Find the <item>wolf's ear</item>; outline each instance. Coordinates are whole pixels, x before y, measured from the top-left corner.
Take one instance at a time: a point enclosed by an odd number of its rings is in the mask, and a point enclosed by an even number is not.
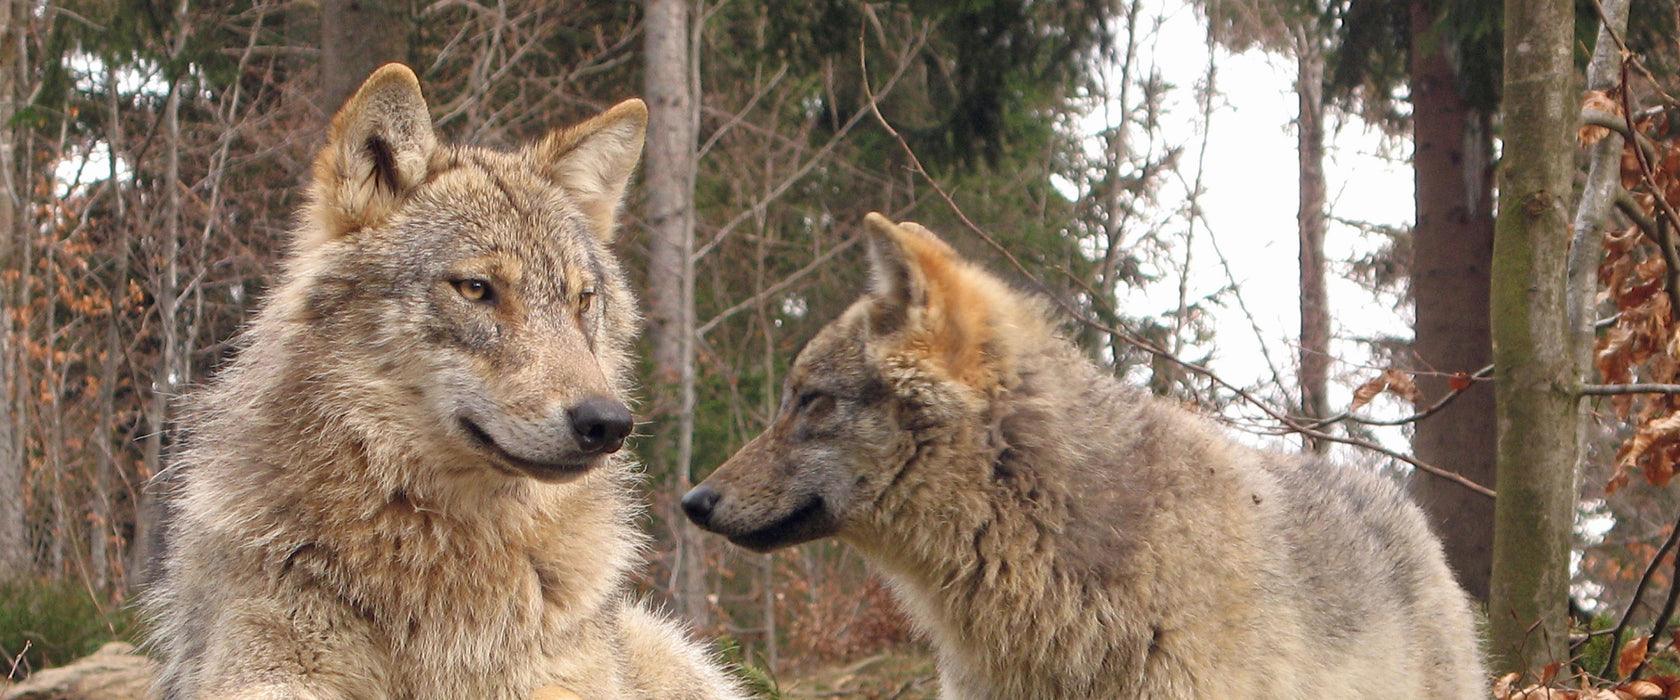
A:
[[[314,181],[311,188],[313,214],[318,220],[314,235],[330,238],[385,221],[407,193],[427,177],[428,161],[438,145],[416,75],[405,65],[390,63],[376,70],[334,116],[327,143],[314,162]]]
[[[616,227],[616,216],[630,178],[641,155],[648,116],[646,105],[640,99],[628,99],[601,114],[573,127],[552,132],[534,147],[540,164],[554,181],[566,190],[589,218],[597,237],[611,240]]]
[[[870,319],[872,332],[886,334],[902,329],[920,339],[912,345],[942,363],[951,376],[978,386],[986,374],[984,349],[990,344],[990,315],[978,275],[948,244],[926,229],[912,222],[897,224],[876,212],[865,215],[875,302]]]

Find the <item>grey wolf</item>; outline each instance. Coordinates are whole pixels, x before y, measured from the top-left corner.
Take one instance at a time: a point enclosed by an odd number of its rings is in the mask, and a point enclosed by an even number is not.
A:
[[[788,370],[781,406],[770,426],[682,499],[691,520],[749,549],[764,551],[832,535],[858,549],[891,582],[897,598],[935,647],[945,698],[1481,698],[1486,692],[1472,611],[1419,510],[1379,476],[1243,447],[1186,408],[1118,381],[1062,337],[1044,302],[1009,288],[919,225],[866,217],[873,281],[869,292],[809,341]]]
[[[627,582],[646,544],[635,528],[632,465],[617,451],[632,428],[629,346],[639,324],[633,298],[610,246],[624,189],[641,154],[647,108],[634,99],[511,153],[438,143],[415,74],[395,63],[377,70],[334,118],[281,279],[244,334],[239,356],[189,404],[184,448],[165,481],[171,514],[161,574],[145,599],[161,664],[159,691],[164,698],[509,699],[532,697],[645,698],[739,698],[724,670],[678,626],[633,600]]]

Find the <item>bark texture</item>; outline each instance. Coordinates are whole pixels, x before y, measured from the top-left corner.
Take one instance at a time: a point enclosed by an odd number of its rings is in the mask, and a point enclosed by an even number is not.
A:
[[[1412,0],[1412,79],[1416,220],[1414,225],[1411,291],[1416,305],[1414,350],[1422,373],[1417,384],[1430,404],[1449,392],[1446,378],[1429,372],[1474,374],[1492,361],[1488,301],[1493,249],[1490,116],[1467,105],[1459,89],[1458,70],[1451,59],[1450,40],[1432,29],[1439,12],[1434,0]],[[1429,514],[1435,530],[1443,539],[1449,562],[1467,591],[1479,601],[1487,601],[1491,562],[1493,501],[1455,483],[1420,473],[1413,476],[1410,491]],[[1495,432],[1494,394],[1482,387],[1474,387],[1437,414],[1417,424],[1413,449],[1420,460],[1458,473],[1481,485],[1493,484],[1496,447],[1491,437]]]
[[[1324,105],[1323,92],[1324,52],[1315,37],[1297,40],[1296,57],[1298,72],[1296,89],[1299,106],[1297,124],[1299,168],[1299,195],[1298,218],[1299,248],[1300,322],[1299,377],[1302,413],[1311,420],[1330,416],[1327,388],[1330,359],[1329,351],[1330,321],[1325,275],[1326,189],[1324,170]],[[1310,445],[1316,453],[1327,451],[1328,441],[1316,440]]]
[[[1492,311],[1499,418],[1497,500],[1489,620],[1491,662],[1496,672],[1540,670],[1547,662],[1568,662],[1568,592],[1572,523],[1577,500],[1576,449],[1576,394],[1580,373],[1568,320],[1567,262],[1570,233],[1568,206],[1574,172],[1572,132],[1578,119],[1572,60],[1573,6],[1568,0],[1537,0],[1504,5],[1504,153],[1500,171],[1500,211],[1495,246]]]

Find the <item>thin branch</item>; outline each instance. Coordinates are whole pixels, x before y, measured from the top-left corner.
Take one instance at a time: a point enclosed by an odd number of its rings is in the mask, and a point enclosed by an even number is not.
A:
[[[738,303],[719,313],[696,329],[696,336],[703,337],[723,321],[736,314],[748,310],[765,299],[781,292],[806,275],[820,268],[838,254],[849,249],[858,242],[859,237],[853,236],[827,250],[802,268],[749,298]]]
[[[783,195],[819,164],[823,162],[863,118],[864,113],[860,111],[851,116],[818,151],[778,186],[752,205],[719,227],[713,237],[693,253],[692,258],[697,262],[702,259],[726,239],[740,224],[761,213],[763,209]],[[895,87],[912,64],[908,62],[900,62],[888,80],[884,89],[889,91]],[[912,55],[919,52],[929,38],[930,30],[925,28],[907,53]]]
[[[1579,394],[1600,396],[1634,394],[1680,394],[1680,384],[1640,383],[1633,384],[1584,384],[1579,387]]]
[[[1620,212],[1640,228],[1641,232],[1653,241],[1657,240],[1660,235],[1657,222],[1646,214],[1630,192],[1622,188],[1618,187],[1615,194],[1614,204]]]
[[[1657,552],[1639,580],[1626,608],[1612,633],[1609,656],[1603,669],[1600,673],[1600,677],[1609,678],[1616,665],[1618,654],[1624,633],[1630,625],[1634,611],[1640,603],[1656,569],[1665,557],[1680,541],[1680,521],[1677,521],[1669,536]]]
[[[1659,157],[1658,147],[1654,141],[1648,136],[1630,126],[1628,118],[1600,110],[1584,108],[1581,115],[1583,125],[1596,126],[1608,129],[1627,139],[1633,139],[1645,153],[1648,158],[1655,160]]]
[[[1666,629],[1676,609],[1676,605],[1680,600],[1680,558],[1676,558],[1670,580],[1670,587],[1662,608],[1653,622],[1651,630],[1654,637]],[[1649,653],[1645,657],[1629,676],[1629,680],[1636,679],[1646,667],[1651,657]],[[1653,567],[1662,560],[1660,556],[1653,563]]]
[[[1454,389],[1423,410],[1403,418],[1390,420],[1380,420],[1363,418],[1348,411],[1308,424],[1309,428],[1318,429],[1345,420],[1363,425],[1376,426],[1398,426],[1423,420],[1442,410],[1461,394],[1474,387],[1474,381],[1462,389]],[[1469,377],[1473,380],[1482,381],[1491,379],[1495,367],[1490,364]]]

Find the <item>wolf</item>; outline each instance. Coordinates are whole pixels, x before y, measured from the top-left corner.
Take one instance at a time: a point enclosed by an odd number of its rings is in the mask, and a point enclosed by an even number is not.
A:
[[[146,594],[162,698],[480,700],[540,697],[720,699],[742,697],[725,668],[679,626],[633,599],[629,582],[646,545],[636,528],[633,465],[619,450],[634,424],[627,402],[638,311],[611,246],[623,193],[640,156],[648,113],[635,99],[513,152],[439,143],[414,72],[393,63],[375,71],[333,119],[280,280],[242,336],[240,354],[188,407],[183,450],[166,476],[170,529],[157,581]]]
[[[1063,338],[1047,305],[965,260],[925,228],[872,214],[865,218],[873,279],[869,291],[806,344],[788,371],[780,407],[769,427],[683,497],[681,506],[695,523],[751,550],[766,551],[832,535],[854,547],[889,579],[898,601],[935,647],[943,697],[963,700],[1019,698],[1482,698],[1486,693],[1474,617],[1421,513],[1390,483],[1374,475],[1241,446],[1189,409],[1118,381]]]

